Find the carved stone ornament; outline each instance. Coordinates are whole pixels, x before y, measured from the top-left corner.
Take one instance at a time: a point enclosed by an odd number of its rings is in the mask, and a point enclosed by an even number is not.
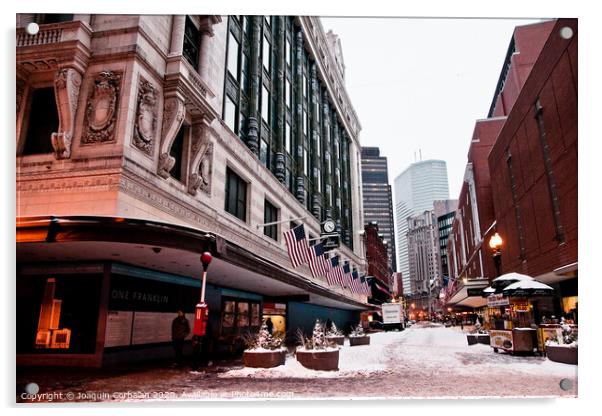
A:
[[[170,171],[173,167],[175,163],[175,159],[170,154],[170,150],[174,140],[182,124],[185,114],[185,105],[183,99],[173,96],[165,99],[163,118],[162,135],[162,139],[157,174],[165,179],[170,176]]]
[[[84,133],[82,136],[82,143],[102,143],[115,140],[115,132],[118,103],[120,92],[121,74],[111,71],[103,71],[96,76],[92,90],[89,95],[86,110]]]
[[[133,138],[133,142],[134,146],[148,155],[152,155],[156,130],[157,118],[157,93],[155,87],[147,81],[141,78],[139,84],[136,115]]]
[[[213,144],[210,139],[210,129],[208,125],[204,123],[197,123],[192,126],[192,154],[191,163],[189,171],[191,172],[188,179],[188,192],[193,195],[196,195],[198,189],[210,196],[211,190],[212,162],[213,156]]]
[[[82,78],[79,72],[72,68],[63,68],[58,71],[55,76],[55,95],[59,118],[59,122],[58,131],[51,134],[51,141],[54,151],[54,155],[56,159],[66,159],[70,158],[71,152],[71,147],[74,130],[75,120]]]
[[[16,81],[16,111],[17,117],[19,113],[20,113],[24,96],[25,94],[26,83],[23,79],[17,78]]]

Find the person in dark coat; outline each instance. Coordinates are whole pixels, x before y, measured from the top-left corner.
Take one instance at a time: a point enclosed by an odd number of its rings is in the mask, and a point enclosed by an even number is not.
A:
[[[181,366],[183,359],[183,353],[184,341],[190,332],[190,326],[188,321],[183,311],[179,309],[178,315],[172,322],[172,343],[174,351],[175,359],[173,366]]]
[[[267,329],[270,335],[274,334],[273,333],[273,323],[270,317],[269,316],[266,320],[266,323]]]

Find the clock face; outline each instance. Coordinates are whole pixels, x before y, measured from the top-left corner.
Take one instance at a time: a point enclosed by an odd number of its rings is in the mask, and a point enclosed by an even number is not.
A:
[[[326,233],[330,233],[334,231],[335,227],[335,225],[334,221],[330,220],[326,220],[323,225],[324,230]]]

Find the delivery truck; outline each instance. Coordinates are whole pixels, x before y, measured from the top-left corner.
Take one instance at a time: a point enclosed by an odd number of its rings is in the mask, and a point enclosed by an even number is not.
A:
[[[401,303],[383,303],[381,306],[382,310],[383,326],[385,330],[392,330],[394,329],[403,330],[405,326],[404,323],[404,312]]]

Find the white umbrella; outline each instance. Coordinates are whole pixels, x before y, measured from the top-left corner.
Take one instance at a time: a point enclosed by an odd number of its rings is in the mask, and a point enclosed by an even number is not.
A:
[[[530,281],[536,280],[532,277],[527,275],[511,272],[498,277],[491,282],[496,282],[515,281],[532,280]]]
[[[530,281],[524,280],[522,281],[518,281],[509,285],[503,289],[503,294],[507,296],[540,296],[551,295],[555,292],[553,288],[545,284],[535,280]]]

